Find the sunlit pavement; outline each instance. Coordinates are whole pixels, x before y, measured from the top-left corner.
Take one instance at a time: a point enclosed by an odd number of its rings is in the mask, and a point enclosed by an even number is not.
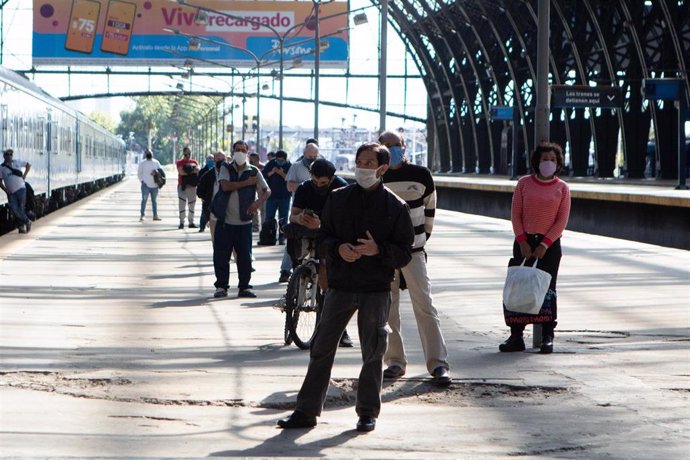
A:
[[[690,252],[570,232],[562,240],[564,254],[559,275],[559,317],[554,354],[523,353],[501,354],[496,347],[506,337],[501,308],[501,290],[512,243],[510,222],[440,210],[428,248],[430,277],[450,355],[454,383],[446,389],[430,385],[407,294],[403,294],[404,331],[409,363],[404,379],[384,383],[382,412],[375,431],[366,435],[355,432],[354,390],[361,361],[354,321],[349,328],[357,346],[338,350],[328,401],[317,426],[310,430],[278,430],[274,423],[290,412],[308,363],[308,353],[282,343],[284,316],[272,307],[286,287],[277,283],[282,246],[254,247],[255,269],[252,280],[258,299],[236,299],[236,270],[232,267],[230,297],[214,300],[210,233],[177,228],[177,197],[172,179],[158,198],[162,221],[153,223],[149,205],[145,222],[139,222],[139,185],[133,178],[38,221],[29,235],[9,234],[0,238],[0,456],[154,457],[263,456],[350,458],[501,458],[510,457],[583,458],[680,458],[688,456],[690,408]]]

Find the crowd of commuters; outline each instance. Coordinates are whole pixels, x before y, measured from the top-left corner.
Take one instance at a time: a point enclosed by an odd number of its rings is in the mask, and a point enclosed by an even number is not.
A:
[[[336,175],[334,165],[319,156],[318,141],[309,139],[300,158],[292,164],[283,150],[272,153],[264,166],[244,141],[234,142],[230,159],[221,151],[214,152],[200,170],[187,146],[177,164],[180,229],[187,218],[189,228],[194,228],[194,209],[197,196],[203,201],[199,232],[209,226],[212,240],[216,298],[228,297],[231,255],[237,267],[237,298],[255,298],[251,283],[252,265],[252,230],[261,212],[265,221],[274,221],[277,211],[281,227],[287,223],[318,233],[319,283],[325,293],[319,324],[311,345],[309,365],[292,414],[277,422],[280,428],[302,428],[315,426],[324,406],[337,347],[354,345],[345,328],[356,313],[362,365],[358,380],[356,406],[358,431],[374,431],[380,411],[382,380],[403,378],[408,362],[403,340],[400,298],[402,291],[408,290],[428,372],[437,385],[451,384],[449,359],[437,309],[432,298],[425,246],[433,232],[437,193],[429,169],[407,162],[405,141],[400,134],[388,131],[381,134],[377,143],[365,143],[356,150],[354,180],[351,185]],[[565,164],[561,147],[552,143],[540,143],[531,155],[532,174],[520,178],[513,194],[511,220],[515,238],[510,266],[537,259],[537,267],[551,274],[551,283],[538,314],[519,313],[503,308],[506,325],[510,327],[510,337],[498,346],[501,353],[525,351],[523,332],[527,324],[542,325],[540,353],[551,354],[557,321],[556,284],[561,257],[560,239],[569,219],[570,197],[568,185],[556,176]],[[13,158],[12,149],[6,150],[0,170],[0,186],[6,193],[21,234],[29,231],[32,225],[25,211],[26,189],[24,180],[32,165]],[[138,168],[142,197],[139,218],[144,219],[147,200],[150,195],[154,220],[159,220],[157,197],[159,186],[154,178],[161,165],[147,149]],[[285,282],[304,254],[302,242],[289,237],[281,263],[279,282]]]

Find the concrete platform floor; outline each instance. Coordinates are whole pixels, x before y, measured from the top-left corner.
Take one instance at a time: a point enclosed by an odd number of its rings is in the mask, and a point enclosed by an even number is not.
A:
[[[255,247],[256,269],[252,281],[259,298],[249,299],[213,299],[213,271],[209,233],[177,229],[177,198],[172,184],[164,188],[159,199],[163,222],[146,221],[139,223],[139,182],[130,179],[38,221],[29,235],[10,234],[0,237],[0,457],[209,457],[444,458],[602,458],[673,459],[690,457],[690,252],[565,231],[562,242],[564,254],[559,277],[559,318],[554,355],[498,353],[497,344],[506,337],[501,308],[501,290],[512,242],[510,223],[500,220],[440,210],[428,249],[433,290],[450,355],[454,383],[446,389],[430,385],[408,297],[404,295],[403,309],[409,365],[404,379],[385,383],[382,413],[375,431],[364,435],[355,432],[354,389],[361,361],[354,323],[350,328],[357,346],[338,350],[326,410],[312,430],[278,430],[274,422],[290,412],[306,369],[308,353],[282,343],[284,316],[272,307],[286,287],[277,283],[282,247]]]

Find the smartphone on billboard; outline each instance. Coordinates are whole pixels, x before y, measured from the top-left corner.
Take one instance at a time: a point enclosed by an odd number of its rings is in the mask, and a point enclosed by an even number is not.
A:
[[[66,36],[65,49],[90,54],[93,50],[93,48],[100,11],[100,2],[93,0],[73,0],[71,13]]]
[[[136,4],[129,2],[118,0],[109,0],[101,46],[101,51],[123,55],[128,54],[131,37],[136,11]]]

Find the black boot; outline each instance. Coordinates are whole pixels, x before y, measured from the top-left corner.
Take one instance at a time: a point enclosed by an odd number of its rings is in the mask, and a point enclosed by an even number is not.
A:
[[[549,354],[553,352],[553,348],[554,330],[555,325],[552,323],[546,323],[542,325],[542,340],[540,348],[540,353],[545,354]]]
[[[511,335],[506,341],[499,345],[499,350],[502,352],[516,352],[525,350],[525,345],[523,337],[524,326],[511,326]]]

